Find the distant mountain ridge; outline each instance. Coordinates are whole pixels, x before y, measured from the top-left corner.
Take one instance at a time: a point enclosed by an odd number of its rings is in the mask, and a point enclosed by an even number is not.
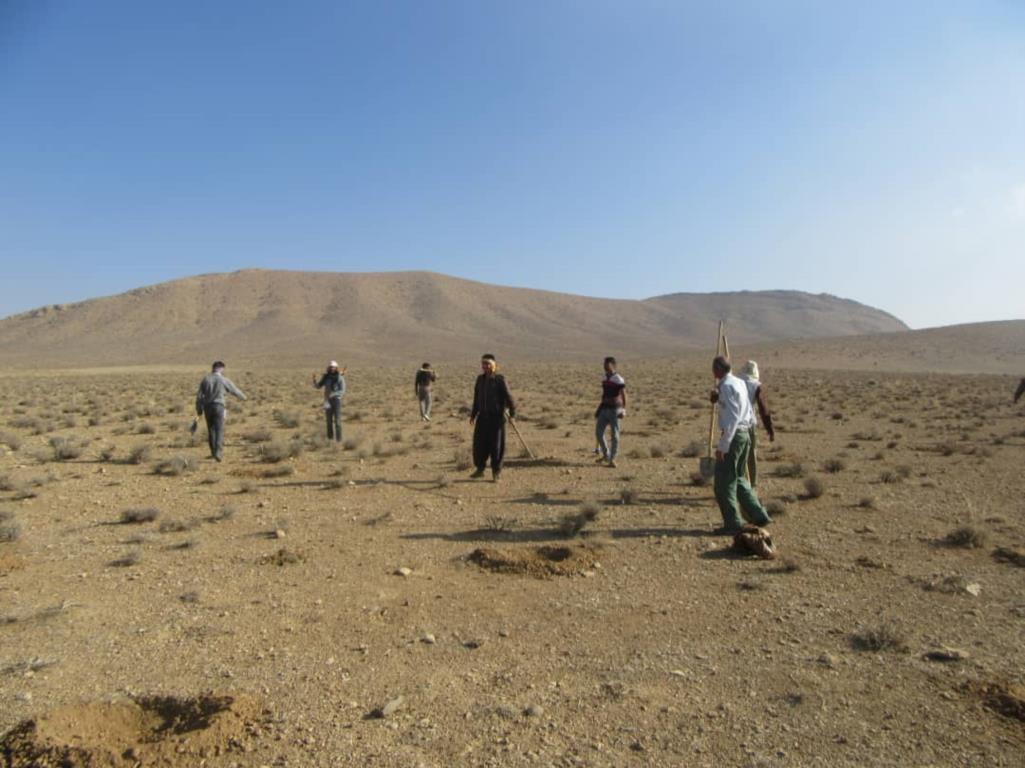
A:
[[[580,359],[610,353],[644,358],[713,347],[718,319],[727,319],[731,344],[904,331],[908,326],[890,314],[847,299],[785,290],[707,294],[677,293],[640,300],[602,299],[531,289],[496,286],[428,272],[351,273],[244,270],[239,272],[201,275],[144,287],[113,296],[62,305],[52,305],[0,319],[0,364],[18,367],[82,367],[145,364],[195,364],[218,357],[273,366],[307,365],[326,356],[383,363],[391,359],[455,359],[489,350],[507,358]]]

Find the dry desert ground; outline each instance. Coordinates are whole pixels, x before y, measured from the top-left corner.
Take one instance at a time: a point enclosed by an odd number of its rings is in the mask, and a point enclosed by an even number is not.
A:
[[[1019,766],[1025,763],[1025,473],[1025,408],[1011,405],[1012,377],[762,369],[779,429],[775,444],[762,438],[760,494],[773,516],[777,560],[746,558],[713,532],[720,520],[710,488],[694,476],[708,433],[710,372],[703,366],[622,361],[631,400],[618,468],[597,467],[591,450],[601,366],[511,365],[503,370],[520,405],[519,427],[538,459],[526,459],[512,433],[502,483],[470,480],[467,415],[476,363],[440,364],[434,422],[420,424],[411,385],[415,367],[349,370],[343,444],[328,444],[309,371],[230,369],[227,373],[251,398],[230,406],[224,463],[208,460],[202,427],[194,438],[187,431],[201,369],[11,373],[0,377],[0,734],[0,765],[17,766]]]

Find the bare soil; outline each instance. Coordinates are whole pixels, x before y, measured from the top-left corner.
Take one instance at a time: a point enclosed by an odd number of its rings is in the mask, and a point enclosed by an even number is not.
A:
[[[203,370],[14,374],[0,377],[0,735],[0,765],[163,766],[625,766],[1020,766],[1025,749],[1022,719],[1025,550],[1025,408],[1011,406],[1011,377],[783,370],[763,365],[763,378],[780,427],[774,444],[761,432],[759,495],[775,509],[773,562],[747,557],[714,531],[721,522],[709,486],[694,485],[695,447],[707,443],[709,372],[691,367],[622,361],[631,398],[617,469],[595,464],[593,426],[601,370],[576,366],[509,366],[503,371],[520,403],[519,428],[539,461],[526,458],[512,433],[501,483],[470,479],[467,407],[475,371],[472,361],[440,369],[434,421],[419,423],[410,369],[350,369],[343,445],[326,443],[318,394],[309,385],[309,371],[228,371],[252,399],[230,405],[224,463],[208,460],[203,427],[191,437],[192,399]],[[585,514],[580,532],[569,536],[565,519]]]

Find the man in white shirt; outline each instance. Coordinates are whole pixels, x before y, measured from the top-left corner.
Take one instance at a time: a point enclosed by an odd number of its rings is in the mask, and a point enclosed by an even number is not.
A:
[[[723,518],[724,529],[731,534],[739,531],[744,523],[740,510],[751,524],[761,526],[768,525],[771,520],[744,474],[750,447],[750,431],[756,423],[745,382],[732,375],[730,362],[720,355],[713,360],[713,373],[719,381],[717,388],[712,392],[711,399],[719,404],[718,416],[720,433],[716,449],[716,466],[714,480],[715,495]]]

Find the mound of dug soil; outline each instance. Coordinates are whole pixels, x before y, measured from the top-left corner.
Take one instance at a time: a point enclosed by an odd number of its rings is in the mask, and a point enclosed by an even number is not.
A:
[[[468,560],[482,568],[494,572],[529,575],[538,578],[578,575],[591,571],[596,565],[596,556],[600,550],[594,545],[541,546],[533,548],[510,551],[503,551],[492,548],[478,548],[468,556]]]
[[[257,737],[267,716],[261,705],[251,697],[206,694],[193,698],[153,697],[89,703],[64,707],[17,725],[0,739],[0,757],[5,768],[124,768],[140,766],[226,765]]]
[[[980,684],[975,685],[976,691],[981,697],[985,706],[1003,716],[1025,723],[1025,688],[1003,682]]]

